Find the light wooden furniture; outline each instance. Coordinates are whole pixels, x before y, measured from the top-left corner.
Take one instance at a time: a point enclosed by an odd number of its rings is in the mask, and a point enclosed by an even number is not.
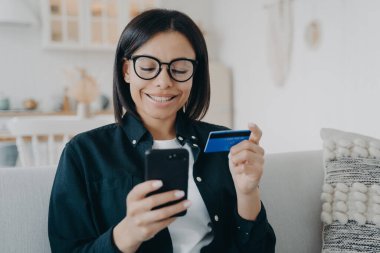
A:
[[[11,142],[11,141],[15,142],[16,140],[14,136],[10,133],[6,125],[9,120],[15,117],[27,117],[58,116],[76,116],[76,112],[72,111],[62,111],[56,112],[50,111],[28,110],[0,110],[0,143],[3,142]],[[105,110],[103,111],[99,111],[94,113],[95,117],[102,116],[106,116],[110,117],[114,114],[112,110]]]
[[[71,137],[79,133],[114,122],[114,119],[112,115],[105,115],[103,116],[97,116],[90,118],[79,118],[75,116],[63,116],[19,117],[13,118],[7,122],[7,126],[11,135],[15,136],[17,148],[19,155],[21,166],[30,166],[53,165],[57,164],[60,155],[65,145]]]

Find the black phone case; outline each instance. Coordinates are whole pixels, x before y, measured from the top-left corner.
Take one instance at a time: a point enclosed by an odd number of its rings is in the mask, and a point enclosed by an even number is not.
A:
[[[181,190],[185,192],[185,196],[178,200],[170,202],[160,206],[153,208],[156,209],[161,208],[167,206],[177,203],[187,198],[188,182],[189,154],[189,152],[185,149],[154,149],[146,151],[145,155],[145,180],[163,180],[163,186],[159,189],[149,194],[148,196],[155,194],[164,192],[172,190]],[[184,211],[173,216],[183,216],[187,213]]]

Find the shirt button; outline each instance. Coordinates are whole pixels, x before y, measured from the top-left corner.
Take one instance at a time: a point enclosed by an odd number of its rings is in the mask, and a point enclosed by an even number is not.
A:
[[[178,135],[178,139],[181,141],[183,141],[183,137],[179,136]]]
[[[214,218],[215,221],[219,221],[219,219],[218,215],[215,215]]]
[[[199,183],[200,182],[202,181],[201,177],[196,177],[196,179]]]
[[[134,145],[138,142],[136,140],[132,140],[132,144]]]
[[[193,145],[194,147],[198,147],[198,145],[194,143]]]
[[[196,140],[196,137],[195,136],[191,136],[192,139]]]

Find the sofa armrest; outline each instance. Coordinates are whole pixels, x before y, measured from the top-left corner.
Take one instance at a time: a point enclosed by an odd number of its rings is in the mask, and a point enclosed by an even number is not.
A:
[[[56,169],[51,167],[11,167],[7,168],[0,168],[0,219],[1,223],[0,230],[0,252],[38,252],[40,253],[51,252],[50,249],[47,230],[48,212],[49,200],[53,181]]]

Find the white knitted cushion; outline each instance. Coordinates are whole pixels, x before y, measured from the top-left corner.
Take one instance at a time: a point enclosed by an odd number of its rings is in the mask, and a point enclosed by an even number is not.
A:
[[[331,129],[321,129],[321,136],[324,143],[324,162],[325,174],[321,197],[322,203],[321,219],[324,224],[323,231],[323,242],[322,253],[333,253],[380,252],[380,140],[362,135]]]

